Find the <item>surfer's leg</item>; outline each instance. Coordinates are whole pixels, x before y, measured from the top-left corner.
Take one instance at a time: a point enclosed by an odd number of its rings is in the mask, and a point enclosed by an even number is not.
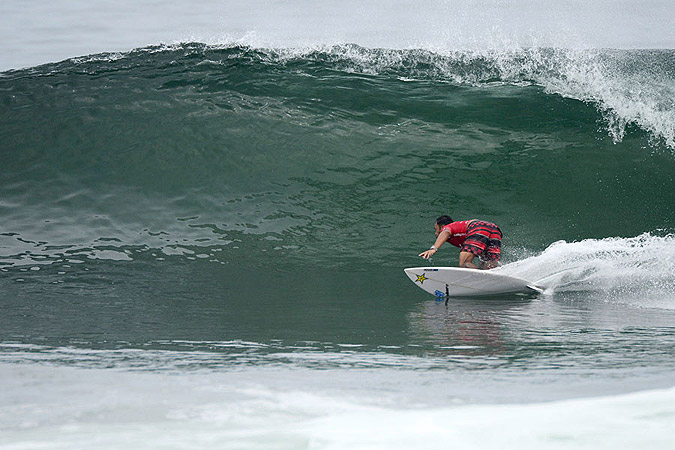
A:
[[[502,233],[497,225],[490,223],[486,223],[484,232],[487,232],[487,239],[485,248],[483,253],[480,255],[481,259],[480,269],[492,269],[499,266],[499,261],[501,254],[501,245]]]
[[[460,249],[460,267],[477,268],[475,264],[472,261],[475,256],[482,257],[489,241],[489,223],[482,221],[472,221],[467,228],[467,235]]]
[[[459,267],[472,268],[476,269],[477,268],[472,262],[475,256],[473,253],[466,251],[461,251],[459,255]]]

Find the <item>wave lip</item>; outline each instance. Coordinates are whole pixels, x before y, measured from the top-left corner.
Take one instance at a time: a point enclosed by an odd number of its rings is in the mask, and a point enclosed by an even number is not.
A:
[[[77,66],[87,65],[90,73],[122,59],[121,64],[152,64],[152,58],[160,65],[155,69],[162,73],[163,55],[178,57],[170,64],[178,64],[194,71],[194,58],[200,58],[202,62],[231,67],[233,63],[260,65],[274,64],[281,70],[298,70],[313,76],[326,70],[365,74],[409,81],[433,81],[487,87],[497,82],[515,86],[534,85],[542,87],[546,93],[586,102],[595,106],[602,117],[603,126],[615,143],[621,142],[633,126],[648,132],[657,144],[661,143],[675,151],[675,50],[635,50],[583,49],[535,46],[528,47],[510,46],[455,50],[419,47],[404,49],[372,48],[349,44],[270,48],[228,41],[218,44],[204,44],[195,42],[147,47],[127,53],[106,53],[70,59]]]
[[[3,9],[4,26],[0,28],[0,54],[4,55],[0,69],[18,68],[79,55],[107,51],[122,51],[159,43],[198,41],[215,44],[223,42],[270,48],[302,47],[353,42],[366,47],[465,50],[512,47],[611,48],[662,48],[675,42],[672,4],[666,0],[652,1],[639,7],[628,1],[597,0],[580,8],[576,2],[546,2],[546,8],[531,0],[517,0],[506,2],[479,0],[456,2],[433,0],[421,3],[402,0],[360,2],[356,1],[311,3],[304,0],[273,2],[234,0],[225,3],[215,0],[206,0],[197,4],[179,3],[167,8],[158,8],[155,2],[120,0],[111,5],[78,1],[56,0],[47,4],[36,2],[6,5]]]

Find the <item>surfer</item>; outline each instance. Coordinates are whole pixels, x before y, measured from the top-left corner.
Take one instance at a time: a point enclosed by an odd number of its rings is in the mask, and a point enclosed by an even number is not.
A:
[[[434,226],[437,239],[430,249],[418,254],[425,259],[429,259],[446,242],[460,248],[459,261],[459,267],[471,268],[490,269],[498,266],[500,257],[502,232],[496,224],[489,222],[475,219],[455,222],[449,215],[442,215],[436,221]],[[478,268],[473,264],[473,260],[477,256],[482,260]]]

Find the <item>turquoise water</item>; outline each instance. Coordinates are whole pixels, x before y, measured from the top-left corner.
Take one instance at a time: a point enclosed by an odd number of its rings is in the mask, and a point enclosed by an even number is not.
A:
[[[664,449],[669,436],[675,347],[675,180],[675,65],[672,50],[571,50],[543,47],[481,52],[367,48],[352,43],[305,50],[187,43],[80,57],[0,74],[0,218],[0,376],[9,389],[0,395],[0,424],[15,449],[41,443],[51,448],[72,448],[73,441],[112,447],[128,441],[140,449],[165,438],[169,448],[425,448],[450,442],[477,447],[492,445],[477,423],[507,421],[501,410],[538,426],[502,435],[526,446],[555,448],[561,440],[583,448],[650,443]],[[530,298],[458,299],[444,305],[411,284],[401,269],[423,263],[416,255],[433,243],[433,219],[444,212],[459,219],[480,218],[497,222],[504,232],[503,271],[543,286],[547,292]],[[432,260],[433,265],[457,265],[458,251],[445,246]],[[460,435],[441,430],[441,419],[465,424]],[[385,423],[400,423],[398,439],[380,430]],[[430,425],[427,435],[405,425],[418,420]],[[641,420],[661,431],[641,438]],[[584,428],[589,419],[599,424],[593,432]]]

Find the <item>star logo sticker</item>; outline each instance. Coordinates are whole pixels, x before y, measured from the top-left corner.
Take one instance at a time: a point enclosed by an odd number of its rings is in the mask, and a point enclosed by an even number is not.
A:
[[[424,273],[420,275],[416,275],[417,277],[417,282],[420,282],[420,284],[424,284],[423,283],[427,278]]]

